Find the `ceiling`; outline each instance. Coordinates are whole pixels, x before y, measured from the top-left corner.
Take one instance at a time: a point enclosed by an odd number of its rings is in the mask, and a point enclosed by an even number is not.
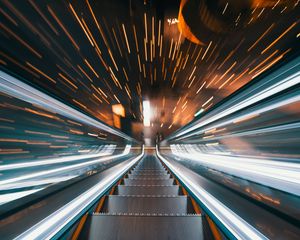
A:
[[[151,0],[67,1],[21,1],[1,0],[1,65],[3,69],[19,76],[29,83],[73,106],[111,125],[115,124],[111,105],[120,104],[124,105],[126,117],[135,127],[142,124],[143,118],[142,100],[149,100],[151,108],[151,126],[157,131],[167,134],[188,123],[200,109],[204,112],[275,64],[283,61],[290,55],[299,53],[299,30],[300,2],[295,0],[250,0],[246,1],[232,0]]]

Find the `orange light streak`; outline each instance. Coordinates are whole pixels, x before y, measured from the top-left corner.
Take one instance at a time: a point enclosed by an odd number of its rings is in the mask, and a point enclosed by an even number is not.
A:
[[[52,16],[56,21],[65,33],[74,46],[77,50],[78,52],[80,49],[78,45],[62,23],[51,8],[50,7],[48,4],[47,7],[48,10]]]
[[[137,37],[135,25],[133,24],[134,40],[135,38],[136,51],[139,52],[138,42]]]
[[[73,87],[76,89],[77,89],[79,88],[62,74],[60,72],[58,75],[64,79],[66,81]]]
[[[275,23],[272,23],[270,27],[255,41],[248,49],[247,51],[249,52],[250,51],[256,46],[267,33],[275,26]]]
[[[259,64],[256,66],[250,71],[249,72],[248,74],[250,74],[256,70],[262,65],[266,62],[278,52],[278,50],[275,51],[266,58]]]
[[[273,46],[286,34],[294,27],[296,26],[297,22],[295,22],[289,27],[277,38],[260,53],[263,54],[269,49]]]
[[[87,107],[85,105],[74,99],[71,100],[73,101],[77,104],[85,109],[87,109]]]
[[[126,43],[128,51],[129,55],[130,53],[130,48],[127,36],[126,31],[125,25],[123,24],[122,23],[122,27],[125,38]]]
[[[54,83],[56,83],[56,81],[46,74],[40,70],[38,69],[28,62],[25,63],[32,68],[43,76],[47,78],[49,80]]]
[[[95,75],[98,79],[99,77],[99,76],[94,69],[87,60],[88,59],[84,59],[84,60],[87,65]]]
[[[22,39],[18,36],[12,31],[4,25],[1,23],[0,22],[0,27],[10,34],[23,45],[27,48],[30,50],[28,51],[30,51],[39,58],[42,58],[42,55],[40,54],[35,50],[27,43]]]

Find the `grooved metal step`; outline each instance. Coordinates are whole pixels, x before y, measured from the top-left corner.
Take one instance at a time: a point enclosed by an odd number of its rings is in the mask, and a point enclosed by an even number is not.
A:
[[[139,174],[137,175],[142,174],[155,174],[153,175],[158,174],[165,174],[168,172],[165,170],[133,170],[129,172],[132,174]]]
[[[154,186],[131,186],[119,185],[116,190],[116,193],[114,194],[125,195],[171,195],[179,195],[181,194],[180,187],[176,185],[170,186],[158,186],[160,187]]]
[[[118,185],[113,195],[108,195],[105,199],[104,204],[100,213],[89,215],[78,239],[85,239],[92,240],[96,239],[113,240],[117,239],[128,240],[139,240],[166,239],[178,240],[185,239],[189,240],[214,239],[205,219],[200,215],[196,215],[190,197],[182,194],[182,187],[175,185],[175,181],[157,158],[152,155],[148,155],[141,160],[124,178],[121,185]]]
[[[142,171],[140,170],[147,171],[166,171],[166,169],[164,167],[160,166],[152,166],[154,167],[147,166],[149,167],[145,166],[138,166],[133,170],[136,171]]]
[[[161,239],[184,240],[193,240],[212,239],[208,227],[205,223],[203,217],[199,216],[152,216],[106,215],[100,214],[102,215],[90,215],[78,239],[99,240],[97,239],[114,240],[118,239],[127,240],[141,240],[139,239],[148,240]]]
[[[171,175],[167,173],[151,174],[143,174],[132,172],[133,173],[129,173],[127,176],[128,178],[130,177],[132,178],[137,177],[152,178],[160,178],[158,177],[170,178],[171,176]]]
[[[130,186],[133,185],[137,186],[150,185],[157,185],[172,186],[174,184],[174,180],[172,179],[157,180],[157,179],[146,180],[134,179],[124,179],[124,185]]]
[[[150,174],[133,174],[131,173],[127,175],[127,178],[131,179],[134,178],[154,178],[165,179],[169,179],[171,177],[170,174],[154,174],[156,175]]]
[[[130,196],[110,195],[106,200],[102,212],[113,213],[154,213],[171,214],[169,213],[178,214],[185,214],[194,213],[190,198],[183,196],[171,196],[173,197],[165,196],[149,196],[145,197],[141,196]]]
[[[136,175],[128,174],[127,178],[130,179],[146,180],[148,179],[148,180],[152,179],[163,180],[170,179],[170,175]]]

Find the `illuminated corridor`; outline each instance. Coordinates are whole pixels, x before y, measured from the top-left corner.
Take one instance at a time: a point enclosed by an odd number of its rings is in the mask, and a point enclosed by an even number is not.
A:
[[[125,0],[33,1],[1,0],[0,99],[0,239],[145,239],[300,239],[300,51],[300,0]]]

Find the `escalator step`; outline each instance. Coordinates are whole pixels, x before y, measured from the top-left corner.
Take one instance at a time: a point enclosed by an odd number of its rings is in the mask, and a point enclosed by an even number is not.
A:
[[[154,180],[152,179],[163,180],[170,179],[170,175],[136,175],[128,174],[128,177],[126,178],[131,179],[146,180]]]
[[[138,186],[131,186],[119,185],[117,188],[116,193],[114,194],[123,195],[177,195],[181,194],[180,187],[176,185],[170,186],[163,186],[159,187],[151,186],[142,186],[144,187]]]
[[[131,173],[136,174],[155,174],[153,175],[158,174],[165,174],[168,172],[165,170],[132,170]]]
[[[174,183],[174,179],[163,179],[165,180],[151,179],[144,180],[136,179],[126,179],[125,177],[124,181],[124,185],[129,186],[133,185],[136,186],[153,185],[157,185],[172,186]]]
[[[79,237],[79,239],[83,239],[94,240],[98,239],[113,240],[119,239],[126,240],[137,240],[144,239],[142,240],[165,239],[180,240],[184,239],[191,240],[209,239],[205,237],[207,229],[207,226],[203,224],[203,220],[201,216],[131,216],[105,215],[99,214],[101,215],[90,215],[87,220]]]
[[[175,180],[158,159],[152,155],[148,155],[141,160],[123,179],[121,185],[117,186],[113,194],[106,197],[100,213],[89,215],[80,234],[79,239],[85,239],[94,240],[98,239],[113,240],[117,239],[128,240],[133,240],[172,239],[177,240],[186,239],[190,240],[213,239],[206,219],[200,215],[196,215],[190,196],[183,195],[182,187],[175,185]]]
[[[140,174],[142,173],[131,172],[133,173],[129,173],[128,176],[133,176],[131,177],[135,176],[148,177],[158,177],[162,176],[166,177],[170,177],[170,174],[166,173],[168,172],[160,173],[152,173],[152,174],[150,173],[146,174],[148,173]]]
[[[138,166],[132,170],[136,170],[140,171],[138,170],[155,171],[166,171],[166,169],[161,165],[159,166],[154,166],[156,167],[150,166]]]
[[[129,196],[113,195],[109,195],[106,199],[102,212],[113,213],[146,213],[177,214],[193,214],[194,210],[189,197],[185,196],[171,196],[173,197],[165,196],[154,196],[148,197],[138,196]]]

